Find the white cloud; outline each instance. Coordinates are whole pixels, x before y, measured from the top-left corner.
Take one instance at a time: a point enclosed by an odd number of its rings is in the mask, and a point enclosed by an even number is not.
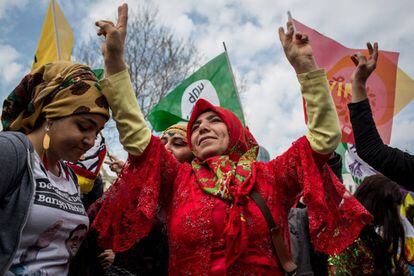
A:
[[[191,33],[195,28],[195,27],[192,21],[187,15],[183,14],[182,15],[176,18],[174,22],[176,24],[167,26],[171,28],[174,30],[174,34],[180,38],[184,39],[188,38]]]
[[[248,84],[249,89],[243,102],[248,123],[252,132],[255,136],[260,144],[266,147],[272,156],[280,153],[289,147],[290,144],[299,137],[305,134],[306,130],[299,84],[293,71],[286,63],[278,63],[262,68],[255,68],[259,71],[250,73]]]
[[[23,76],[24,69],[26,69],[24,65],[20,61],[20,56],[16,49],[9,45],[4,44],[0,44],[0,75],[6,83],[6,84],[10,84],[15,81],[19,79]]]
[[[81,19],[75,22],[72,22],[75,30],[78,32],[79,39],[78,43],[87,40],[92,36],[96,35],[97,28],[94,23],[99,20],[107,20],[111,21],[116,22],[117,14],[117,7],[123,3],[127,3],[129,7],[129,12],[130,14],[145,6],[151,2],[147,2],[130,0],[119,1],[115,0],[103,0],[99,1],[82,1],[82,3],[76,2],[65,2],[65,6],[72,15],[76,17]],[[82,5],[82,11],[81,9],[82,16],[79,15],[79,5]]]
[[[411,13],[414,9],[414,0],[404,0],[396,2],[383,0],[377,1],[330,1],[316,0],[311,2],[302,0],[287,1],[249,0],[238,1],[232,0],[224,1],[220,0],[200,1],[183,0],[179,1],[155,0],[152,3],[159,8],[159,20],[173,29],[179,38],[191,37],[204,57],[201,64],[223,51],[222,41],[226,42],[233,67],[238,76],[244,75],[247,80],[248,89],[242,100],[250,128],[260,143],[267,147],[272,156],[287,148],[292,141],[305,133],[306,127],[304,123],[302,105],[298,82],[293,71],[285,58],[279,42],[277,31],[278,27],[285,24],[287,10],[290,10],[296,19],[349,48],[364,48],[366,41],[379,41],[381,49],[400,52],[400,67],[414,79],[414,68],[412,64],[414,57],[414,28],[414,18]],[[114,19],[119,1],[103,0],[84,4],[84,10],[88,11],[81,22],[77,23],[83,38],[94,33],[93,22],[98,19],[105,18]],[[408,148],[414,152],[414,134],[406,131],[413,128],[413,117],[395,118],[392,144]],[[133,11],[144,1],[127,1]],[[408,113],[414,113],[414,104],[406,108]]]
[[[7,15],[7,12],[11,11],[14,9],[21,9],[25,7],[28,4],[29,0],[16,0],[10,1],[4,0],[0,0],[0,19],[1,19]]]
[[[394,123],[393,129],[392,136],[391,144],[397,147],[402,150],[407,150],[411,152],[411,154],[414,154],[414,143],[413,139],[414,135],[414,122],[413,120],[409,121],[408,120],[404,120],[404,121]]]
[[[23,67],[21,64],[14,62],[13,62],[8,66],[7,70],[4,70],[3,72],[3,76],[6,82],[9,83],[13,81],[20,77],[21,78],[23,70],[22,71]]]
[[[403,150],[407,150],[414,154],[414,102],[412,102],[407,106],[395,117],[394,116],[393,127],[392,132],[391,145],[395,146]]]

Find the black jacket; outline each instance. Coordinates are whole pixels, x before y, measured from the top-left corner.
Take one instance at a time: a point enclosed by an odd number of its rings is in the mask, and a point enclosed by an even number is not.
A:
[[[368,99],[357,103],[350,103],[348,106],[350,113],[350,118],[353,129],[357,154],[366,162],[375,169],[392,180],[396,182],[405,188],[412,191],[414,190],[414,156],[408,153],[395,148],[390,147],[384,144],[377,130],[372,114]]]

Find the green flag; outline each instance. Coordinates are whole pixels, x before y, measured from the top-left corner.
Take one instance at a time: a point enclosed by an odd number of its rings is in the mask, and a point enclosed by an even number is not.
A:
[[[350,173],[351,176],[354,182],[358,185],[368,176],[379,173],[359,157],[353,144],[341,142],[337,147],[336,152],[341,155],[343,163],[342,173]]]
[[[234,82],[232,73],[227,55],[225,52],[210,61],[181,83],[156,105],[152,109],[148,115],[148,119],[155,131],[162,131],[172,125],[181,121],[188,121],[190,117],[193,108],[197,100],[201,98],[205,99],[214,104],[228,109],[235,113],[237,117],[241,120],[244,126],[244,118],[241,105]]]

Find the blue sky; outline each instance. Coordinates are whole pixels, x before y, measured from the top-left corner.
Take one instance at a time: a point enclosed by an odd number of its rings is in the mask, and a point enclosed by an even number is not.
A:
[[[277,35],[277,28],[286,21],[286,10],[291,10],[295,18],[349,48],[363,48],[367,41],[378,41],[381,49],[400,52],[399,66],[414,79],[414,27],[414,19],[412,15],[414,8],[414,0],[392,1],[323,1],[319,0],[311,1],[294,0],[288,1],[251,0],[233,1],[216,0],[204,1],[180,0],[165,0],[139,1],[127,1],[132,10],[149,3],[159,8],[159,21],[173,29],[178,38],[193,38],[196,46],[203,55],[200,65],[222,52],[222,41],[226,41],[230,57],[236,76],[245,76],[248,88],[242,99],[249,126],[258,141],[268,149],[272,156],[282,152],[294,140],[305,133],[306,127],[303,121],[303,114],[298,84],[294,73],[284,56]],[[33,1],[25,0],[16,0],[12,1],[0,0],[0,101],[11,91],[30,68],[48,4],[46,0]],[[76,45],[95,33],[93,22],[98,19],[115,19],[116,8],[122,1],[102,0],[69,1],[57,0],[60,6],[74,29]],[[395,118],[391,144],[414,153],[414,103],[411,103]]]

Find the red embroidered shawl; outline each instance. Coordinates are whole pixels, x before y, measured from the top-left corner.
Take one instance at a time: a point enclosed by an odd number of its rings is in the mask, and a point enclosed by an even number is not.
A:
[[[168,230],[170,254],[169,270],[170,274],[208,274],[211,268],[213,244],[221,243],[225,247],[227,270],[229,274],[242,272],[255,274],[281,270],[273,252],[267,225],[260,211],[252,200],[247,197],[253,187],[263,196],[272,212],[274,219],[285,231],[288,238],[288,226],[287,219],[289,210],[296,201],[299,195],[303,195],[304,201],[308,205],[310,235],[315,249],[328,254],[337,253],[353,242],[358,235],[362,227],[372,219],[370,215],[356,199],[346,191],[344,187],[324,162],[326,158],[312,151],[308,141],[303,137],[294,142],[287,152],[267,163],[259,162],[252,162],[248,179],[230,187],[234,202],[226,207],[225,232],[219,241],[213,240],[213,224],[212,213],[218,198],[204,192],[200,187],[196,170],[188,164],[179,164],[170,153],[166,151],[158,138],[152,137],[151,141],[141,157],[129,156],[127,163],[119,177],[102,199],[94,207],[96,214],[92,227],[99,232],[98,242],[105,248],[111,248],[117,251],[125,251],[150,231],[158,206],[164,208],[168,215]],[[230,149],[236,147],[241,151],[228,151],[229,160],[236,162],[255,141],[248,130],[241,128],[227,111],[199,101],[196,106],[189,124],[188,130],[198,115],[207,110],[213,110],[221,117],[228,127],[230,136]],[[215,162],[204,162],[203,175],[210,173],[211,179],[215,177],[214,169],[210,165]]]

